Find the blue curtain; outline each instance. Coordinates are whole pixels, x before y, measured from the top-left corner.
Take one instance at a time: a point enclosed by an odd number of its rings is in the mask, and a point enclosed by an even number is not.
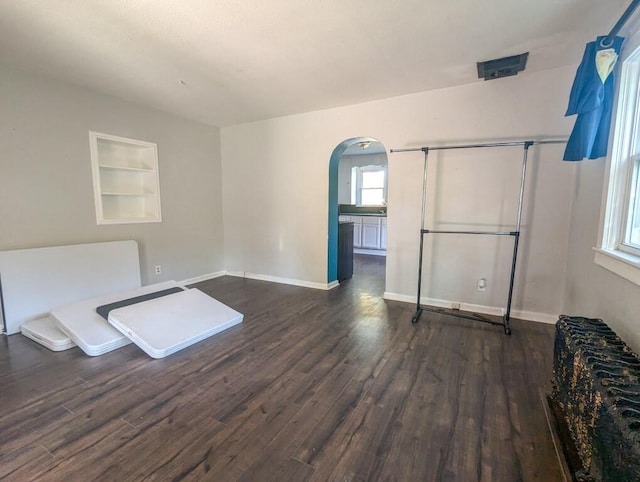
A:
[[[602,36],[587,44],[585,50],[582,61],[577,71],[571,91],[568,108],[565,116],[577,115],[576,121],[566,147],[563,159],[567,161],[579,161],[583,159],[595,159],[607,156],[607,150],[613,103],[615,92],[615,82],[614,71],[621,49],[624,38]]]

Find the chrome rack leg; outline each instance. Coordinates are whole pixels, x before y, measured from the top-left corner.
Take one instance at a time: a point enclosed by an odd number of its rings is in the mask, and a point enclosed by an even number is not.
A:
[[[416,311],[411,320],[412,324],[416,324],[418,322],[423,311],[424,310],[420,307],[418,307]]]
[[[517,231],[512,233],[514,236],[514,246],[512,264],[510,279],[508,298],[506,311],[503,319],[504,331],[506,335],[511,335],[511,330],[509,322],[510,318],[511,307],[513,294],[513,290],[515,279],[515,274],[517,258],[519,238],[520,233]]]
[[[420,235],[419,264],[418,275],[417,297],[416,302],[416,311],[411,320],[412,324],[416,324],[418,322],[423,310],[421,306],[420,299],[421,295],[422,273],[423,258],[424,244],[424,234],[429,231],[421,228]]]

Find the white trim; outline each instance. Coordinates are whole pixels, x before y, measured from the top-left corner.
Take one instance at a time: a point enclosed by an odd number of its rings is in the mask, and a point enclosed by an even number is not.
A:
[[[453,301],[421,297],[421,305],[433,306],[441,308],[452,309],[453,303],[460,304],[460,310],[464,311],[496,316],[503,316],[505,312],[505,308],[457,302]],[[528,321],[555,324],[560,315],[537,312],[520,310],[511,310],[511,318],[516,318]],[[415,304],[415,296],[406,295],[397,293],[385,292],[382,297],[387,300],[406,302]]]
[[[640,286],[640,257],[618,250],[609,250],[601,248],[592,248],[595,252],[594,260],[596,264]]]
[[[177,283],[183,285],[188,285],[197,283],[224,276],[228,273],[224,270],[217,272],[206,274],[191,278],[183,280]]]
[[[636,81],[640,75],[639,65],[635,59],[635,55],[631,55],[624,63],[622,69],[621,81],[616,102],[617,107],[614,126],[613,147],[611,155],[608,159],[605,193],[606,206],[602,229],[601,246],[605,249],[615,249],[620,241],[622,222],[622,216],[624,209],[629,173],[627,162],[634,148],[633,136],[635,129],[635,119],[637,104],[637,96]]]
[[[339,281],[335,280],[327,284],[325,289],[328,290],[330,290],[339,286]]]
[[[630,195],[629,190],[633,167],[637,157],[638,147],[637,139],[640,128],[640,92],[639,88],[640,72],[640,51],[637,39],[632,43],[631,53],[623,60],[621,78],[617,91],[615,120],[613,132],[613,146],[611,154],[607,159],[603,191],[603,207],[598,238],[598,245],[595,249],[594,263],[640,286],[640,257],[624,251],[621,245],[627,221],[626,217]]]
[[[226,274],[230,276],[245,278],[291,285],[322,290],[331,290],[339,285],[338,281],[334,281],[330,283],[319,283],[273,276],[247,272],[243,272],[227,271]]]
[[[375,256],[386,256],[386,250],[382,250],[363,248],[354,248],[354,254],[372,255]]]
[[[521,310],[511,310],[511,318],[515,318],[523,320],[555,325],[560,315],[558,314],[551,314],[538,312],[534,312]]]

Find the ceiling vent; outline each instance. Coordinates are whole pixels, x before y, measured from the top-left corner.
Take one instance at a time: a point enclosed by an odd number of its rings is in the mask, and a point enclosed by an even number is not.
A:
[[[503,77],[512,76],[525,69],[526,64],[529,52],[521,54],[482,62],[477,62],[478,77],[487,80],[497,79]]]

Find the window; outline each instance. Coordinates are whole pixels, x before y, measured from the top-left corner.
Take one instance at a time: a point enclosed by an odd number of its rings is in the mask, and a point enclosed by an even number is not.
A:
[[[595,262],[635,283],[640,285],[640,99],[640,48],[636,48],[623,62],[618,95],[618,103],[616,115],[613,145],[609,167],[609,176],[606,197],[606,206],[599,246],[596,250]]]
[[[361,200],[361,204],[366,205],[381,205],[384,201],[384,169],[371,171],[363,171],[362,174]]]
[[[636,255],[640,255],[640,184],[638,181],[640,160],[636,158],[632,162],[632,175],[629,176],[631,180],[626,198],[626,204],[624,230],[622,234],[620,249]]]
[[[351,199],[353,204],[367,206],[378,206],[383,205],[386,201],[386,168],[383,166],[362,166],[362,167],[352,167],[352,184]]]

